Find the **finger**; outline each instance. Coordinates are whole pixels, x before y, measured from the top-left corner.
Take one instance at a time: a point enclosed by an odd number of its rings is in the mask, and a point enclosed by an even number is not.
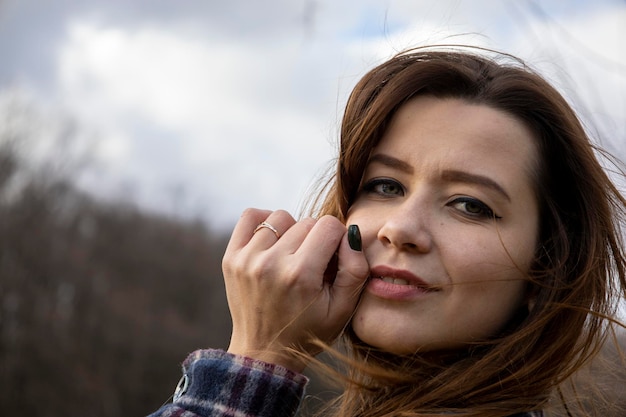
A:
[[[248,246],[253,250],[264,250],[276,244],[283,236],[296,222],[294,218],[287,212],[283,210],[278,210],[273,212],[265,219],[262,221],[268,226],[258,227],[259,225],[254,225],[254,227],[251,231],[253,235],[250,240]]]
[[[318,268],[321,280],[323,274],[336,251],[343,236],[346,232],[346,228],[344,224],[340,222],[336,217],[326,215],[319,219],[312,228],[306,238],[297,250],[297,253],[308,254],[316,254],[311,258],[316,260],[318,264],[313,266]]]
[[[289,228],[274,246],[278,250],[284,250],[285,253],[292,254],[296,252],[300,247],[309,234],[312,229],[315,225],[317,221],[312,218],[307,218],[299,221]]]
[[[341,242],[338,252],[338,271],[331,289],[334,300],[331,306],[340,309],[346,308],[351,311],[355,307],[360,295],[362,289],[369,275],[369,266],[363,252],[359,250],[351,249],[346,233]]]
[[[248,243],[252,237],[254,228],[263,221],[268,218],[272,212],[268,210],[265,210],[250,208],[244,211],[241,216],[234,229],[227,247],[226,252],[240,249]]]

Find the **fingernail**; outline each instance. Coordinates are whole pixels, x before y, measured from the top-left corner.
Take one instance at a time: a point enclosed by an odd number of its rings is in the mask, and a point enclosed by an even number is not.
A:
[[[349,245],[352,250],[358,251],[362,251],[362,244],[361,237],[358,225],[349,225],[347,236]]]

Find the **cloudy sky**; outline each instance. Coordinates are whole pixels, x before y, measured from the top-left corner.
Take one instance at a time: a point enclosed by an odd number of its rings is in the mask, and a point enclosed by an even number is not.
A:
[[[70,123],[76,138],[69,145],[87,161],[78,170],[79,185],[100,196],[131,198],[142,206],[170,214],[199,217],[219,228],[230,228],[245,207],[284,208],[297,213],[305,193],[332,160],[342,108],[350,89],[366,71],[403,48],[434,43],[467,43],[505,51],[522,57],[553,81],[581,113],[592,135],[621,158],[626,160],[626,0],[527,1],[523,0],[264,0],[182,0],[81,0],[0,0],[0,112],[19,102],[37,113],[39,133],[28,143],[32,156],[47,157],[75,151],[59,151],[55,135]]]

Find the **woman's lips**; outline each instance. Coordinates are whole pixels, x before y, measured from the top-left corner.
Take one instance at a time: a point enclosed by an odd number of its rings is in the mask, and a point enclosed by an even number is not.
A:
[[[409,271],[385,266],[378,266],[372,268],[366,290],[376,296],[381,298],[393,300],[406,300],[411,299],[435,292],[437,289]]]

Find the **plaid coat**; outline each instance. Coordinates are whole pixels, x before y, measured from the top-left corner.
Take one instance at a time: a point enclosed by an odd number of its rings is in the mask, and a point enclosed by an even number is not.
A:
[[[173,402],[164,406],[148,417],[291,417],[296,414],[308,380],[305,376],[295,373],[277,365],[271,364],[245,357],[230,354],[220,350],[195,350],[183,363],[183,375],[174,395]],[[510,417],[544,417],[541,411],[516,414]]]

